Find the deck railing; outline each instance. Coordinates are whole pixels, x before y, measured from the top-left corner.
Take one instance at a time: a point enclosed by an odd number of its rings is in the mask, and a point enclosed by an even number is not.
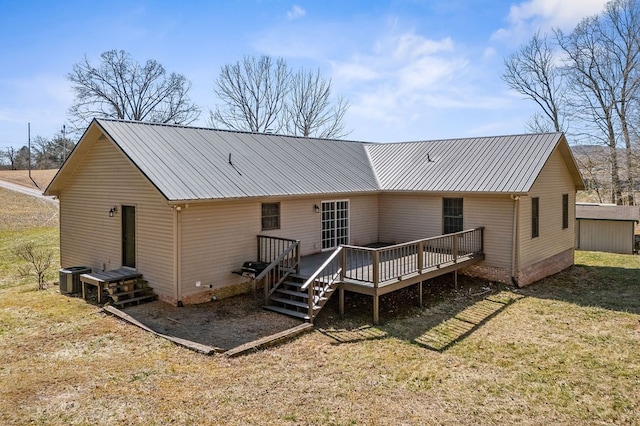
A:
[[[264,280],[264,293],[265,303],[268,303],[269,297],[282,282],[292,273],[298,273],[300,265],[300,243],[296,240],[260,235],[258,235],[258,261],[270,264],[259,274],[255,278],[256,281]]]
[[[449,263],[458,263],[459,258],[465,258],[483,252],[483,227],[473,229],[380,248],[371,248],[343,245],[344,273],[344,278],[373,284],[376,289],[380,283],[414,274],[418,274],[428,269],[440,267]]]
[[[343,247],[338,247],[330,256],[302,286],[300,291],[307,291],[308,299],[308,314],[310,322],[313,322],[315,306],[321,304],[322,300],[329,288],[331,288],[336,281],[342,279],[342,276],[344,260],[342,255],[343,251]]]

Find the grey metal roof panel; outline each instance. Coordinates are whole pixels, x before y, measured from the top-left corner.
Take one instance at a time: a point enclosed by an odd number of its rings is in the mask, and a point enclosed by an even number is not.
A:
[[[102,119],[97,119],[97,123],[167,199],[173,201],[275,196],[369,192],[382,190],[399,191],[527,193],[562,136],[558,133],[377,144],[370,143],[307,138]]]
[[[368,144],[367,149],[382,190],[403,191],[459,192],[522,193],[529,191],[550,155],[562,136],[560,132],[547,134],[521,135],[383,144]]]
[[[624,206],[612,205],[590,204],[576,204],[576,218],[579,219],[604,220],[623,221],[640,221],[640,211],[638,206]]]
[[[280,195],[325,194],[347,192],[371,192],[379,189],[363,143],[328,140],[239,132],[113,120],[98,119],[98,123],[119,147],[168,200],[195,200]]]

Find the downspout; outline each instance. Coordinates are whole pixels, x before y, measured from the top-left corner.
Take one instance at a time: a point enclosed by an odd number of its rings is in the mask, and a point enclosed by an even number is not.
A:
[[[512,283],[516,286],[518,286],[517,277],[519,242],[518,234],[519,228],[519,204],[520,196],[511,194],[511,198],[514,202],[513,224],[512,239],[512,254],[511,277]]]
[[[174,206],[174,268],[175,294],[177,306],[182,306],[181,295],[181,224],[181,214],[182,206]]]

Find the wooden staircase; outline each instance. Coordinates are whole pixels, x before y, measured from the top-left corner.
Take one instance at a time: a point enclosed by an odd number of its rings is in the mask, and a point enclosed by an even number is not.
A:
[[[267,303],[264,307],[265,309],[312,322],[314,318],[335,291],[336,286],[336,282],[325,282],[322,280],[314,280],[312,291],[301,288],[304,286],[306,279],[296,274],[292,274],[276,288],[269,298]],[[312,304],[309,303],[309,297],[312,297]]]
[[[122,307],[127,304],[137,304],[149,302],[156,300],[157,296],[154,292],[152,287],[149,287],[148,282],[141,277],[138,278],[111,283],[106,288],[108,298],[111,305]]]

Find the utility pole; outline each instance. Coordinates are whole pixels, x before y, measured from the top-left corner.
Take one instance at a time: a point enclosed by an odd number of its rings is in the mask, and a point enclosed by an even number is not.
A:
[[[30,121],[28,124],[28,174],[30,179],[36,187],[36,188],[41,189],[32,177],[31,172],[31,148],[30,127]]]

